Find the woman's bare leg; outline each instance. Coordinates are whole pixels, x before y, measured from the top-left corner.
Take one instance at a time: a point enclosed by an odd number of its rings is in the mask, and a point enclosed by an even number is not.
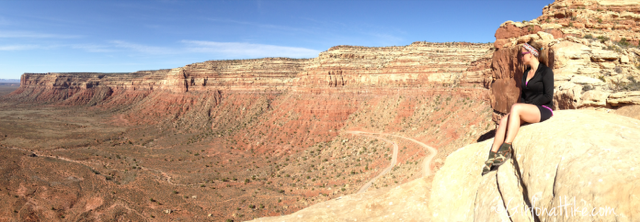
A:
[[[499,147],[504,141],[506,133],[508,122],[508,121],[510,114],[506,114],[508,115],[503,116],[496,131],[493,142],[491,151],[496,152],[499,148]]]
[[[503,142],[509,143],[513,142],[515,138],[522,123],[526,122],[531,123],[535,123],[539,122],[541,117],[540,112],[537,106],[531,104],[517,103],[512,106],[510,114],[510,117],[508,121],[508,130],[506,138]]]

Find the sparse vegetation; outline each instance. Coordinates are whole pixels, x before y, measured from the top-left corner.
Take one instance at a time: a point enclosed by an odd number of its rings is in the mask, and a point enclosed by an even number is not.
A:
[[[277,211],[291,213],[305,207],[305,203],[317,203],[355,192],[389,165],[394,145],[379,138],[395,141],[401,150],[398,155],[398,163],[386,177],[378,179],[371,189],[400,185],[419,177],[420,162],[427,154],[424,149],[408,141],[382,136],[377,139],[362,135],[352,135],[340,131],[354,127],[379,132],[391,131],[410,137],[414,135],[428,135],[423,140],[438,141],[453,134],[467,137],[436,145],[445,150],[476,140],[464,131],[471,120],[460,117],[460,112],[475,111],[483,118],[476,126],[483,126],[491,121],[491,110],[471,99],[437,95],[430,97],[411,95],[401,92],[400,95],[384,96],[359,102],[346,98],[320,97],[311,101],[301,100],[295,101],[295,95],[287,98],[287,104],[274,99],[267,114],[248,115],[251,121],[237,120],[245,118],[238,110],[250,112],[253,103],[259,103],[255,97],[225,98],[210,111],[215,120],[206,115],[198,116],[201,125],[173,116],[169,120],[171,125],[138,126],[103,140],[104,145],[92,145],[92,149],[81,149],[88,154],[59,152],[67,158],[79,160],[113,178],[110,189],[119,190],[115,198],[127,194],[126,200],[149,200],[146,205],[173,207],[176,198],[180,206],[190,207],[197,203],[210,210],[209,202],[223,206],[225,215],[214,215],[218,220],[234,213],[236,220],[264,216]],[[342,102],[353,111],[325,112],[323,107]],[[171,193],[156,193],[142,189],[135,192],[121,188],[138,184],[154,190],[165,190]],[[151,212],[159,218],[164,218],[144,206],[138,207],[127,202],[121,203],[142,212],[149,217]],[[291,104],[304,104],[314,111],[313,119],[300,111]],[[327,125],[307,126],[308,121],[317,121]],[[445,121],[448,126],[462,128],[454,131],[442,127]],[[158,139],[139,138],[142,133]],[[128,186],[113,186],[115,180]],[[91,176],[83,179],[99,178],[103,176]],[[481,132],[483,127],[476,127]]]
[[[631,44],[627,39],[623,37],[622,39],[621,37],[621,40],[617,42],[618,45],[622,47],[626,48],[630,46],[631,46]]]
[[[609,40],[609,37],[603,36],[598,36],[597,39],[600,40],[601,43],[603,43]]]

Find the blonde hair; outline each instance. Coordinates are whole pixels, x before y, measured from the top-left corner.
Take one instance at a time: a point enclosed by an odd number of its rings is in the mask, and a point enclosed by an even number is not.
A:
[[[535,41],[531,40],[527,43],[530,45],[537,50],[538,50],[539,54],[539,55],[537,58],[538,60],[546,66],[549,67],[548,60],[548,45],[546,48],[541,42],[537,42]]]

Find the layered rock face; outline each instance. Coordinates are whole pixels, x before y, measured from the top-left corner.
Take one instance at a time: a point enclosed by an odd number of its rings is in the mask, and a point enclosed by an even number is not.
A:
[[[531,21],[515,22],[509,21],[502,24],[495,34],[496,40],[494,44],[496,51],[493,55],[492,64],[494,83],[493,81],[491,101],[497,115],[508,113],[510,105],[515,103],[519,95],[520,81],[524,68],[518,62],[516,58],[519,44],[532,40],[541,42],[549,50],[544,50],[549,59],[549,66],[553,68],[555,76],[555,109],[572,109],[589,107],[615,108],[627,105],[640,104],[640,97],[638,97],[640,74],[637,67],[640,51],[636,47],[639,39],[637,22],[640,17],[640,1],[556,1],[543,9],[543,15]]]
[[[353,90],[358,90],[374,88],[385,89],[400,87],[429,87],[452,86],[456,85],[482,87],[490,80],[487,71],[488,67],[475,70],[469,70],[471,62],[480,60],[486,63],[490,55],[489,46],[485,44],[457,43],[436,43],[416,42],[410,45],[401,47],[382,47],[376,48],[345,46],[336,46],[320,54],[317,58],[310,60],[304,72],[300,73],[296,82],[298,86],[311,88],[334,87]]]
[[[9,99],[75,105],[82,105],[99,94],[102,100],[119,90],[152,92],[153,91],[178,93],[216,91],[244,91],[281,92],[285,90],[307,91],[332,90],[337,87],[353,92],[363,92],[376,88],[384,91],[393,88],[420,87],[443,88],[462,86],[473,88],[482,88],[488,85],[490,81],[488,62],[490,54],[490,46],[486,44],[456,43],[435,43],[417,42],[408,46],[396,47],[376,47],[336,46],[320,54],[317,58],[309,59],[267,58],[263,59],[243,60],[211,61],[193,64],[171,70],[143,71],[132,73],[57,73],[38,74],[26,73],[21,78],[21,88],[10,95]]]
[[[430,210],[433,221],[503,221],[511,219],[511,221],[637,221],[640,216],[640,170],[640,157],[636,151],[637,143],[640,139],[640,121],[626,117],[587,110],[574,110],[570,111],[558,111],[550,120],[521,128],[513,144],[515,155],[513,159],[486,175],[481,177],[482,166],[490,146],[491,140],[463,147],[449,156],[444,165],[436,174],[431,192]]]
[[[293,213],[312,204],[355,192],[390,164],[386,146],[369,156],[363,149],[373,152],[369,137],[346,134],[350,130],[388,133],[414,139],[439,149],[435,164],[423,167],[427,169],[439,166],[446,155],[457,148],[475,141],[490,128],[491,110],[487,101],[491,52],[489,44],[449,43],[440,44],[417,42],[408,46],[375,48],[344,46],[335,47],[312,59],[271,58],[250,60],[210,61],[173,69],[122,74],[74,73],[24,74],[22,87],[10,95],[2,98],[4,107],[39,105],[64,106],[79,112],[99,113],[111,117],[103,122],[141,131],[144,138],[140,145],[124,141],[101,145],[100,141],[59,145],[47,141],[30,143],[28,149],[46,150],[37,154],[57,156],[47,150],[52,147],[71,154],[60,154],[61,158],[77,159],[73,148],[92,146],[114,152],[114,147],[130,150],[173,152],[195,149],[199,156],[192,156],[198,164],[187,170],[203,175],[178,170],[184,159],[143,155],[134,157],[149,164],[157,163],[172,179],[155,181],[155,176],[135,179],[142,184],[161,184],[171,190],[179,184],[203,185],[215,182],[216,190],[222,196],[212,196],[196,206],[206,208],[216,218],[245,219],[255,217]],[[370,190],[402,184],[421,176],[415,169],[420,160],[431,153],[420,146],[407,141],[400,143],[397,163],[388,175],[375,181]],[[21,134],[12,132],[2,143],[8,147],[26,147]],[[264,210],[246,211],[247,203],[262,203],[267,206]],[[133,204],[122,204],[138,211],[155,212],[159,210]],[[264,196],[244,195],[263,190],[274,191]],[[149,199],[154,194],[141,192],[136,198]],[[151,132],[158,132],[162,138],[147,140]],[[186,215],[200,213],[195,207],[184,211]],[[69,218],[87,211],[69,211]],[[17,177],[16,183],[29,183],[28,179]],[[118,172],[130,172],[130,168],[120,168]],[[22,218],[17,215],[6,214],[7,218]],[[114,175],[113,181],[121,181],[120,177]],[[100,211],[93,211],[92,215],[100,215]],[[424,180],[420,187],[431,180]]]
[[[101,109],[110,109],[126,106],[131,110],[123,115],[129,122],[149,124],[168,119],[173,125],[197,129],[204,127],[210,128],[214,131],[221,131],[246,125],[260,115],[276,107],[287,107],[284,115],[272,116],[271,124],[261,123],[270,129],[278,128],[285,131],[297,129],[306,133],[293,135],[275,135],[267,139],[275,141],[294,139],[293,144],[320,142],[337,135],[337,130],[343,127],[349,115],[369,105],[365,102],[379,95],[382,101],[395,96],[398,101],[407,100],[406,108],[410,110],[416,108],[419,96],[430,96],[465,97],[483,101],[487,94],[486,88],[491,82],[489,62],[491,52],[489,44],[416,42],[410,45],[399,47],[374,47],[336,46],[320,54],[318,58],[308,59],[270,58],[245,60],[207,61],[169,70],[143,71],[132,73],[73,73],[23,74],[21,81],[21,87],[5,98],[10,101],[35,102],[63,105],[86,105]],[[326,136],[317,139],[314,132],[331,132]],[[280,124],[272,124],[279,121],[285,121]],[[403,118],[414,115],[410,113]]]
[[[233,159],[234,152],[287,159],[303,150],[320,152],[322,145],[337,148],[349,138],[342,133],[351,129],[375,132],[388,132],[419,140],[438,149],[438,157],[441,161],[451,152],[474,141],[491,128],[488,120],[493,112],[494,121],[506,113],[519,96],[523,67],[517,62],[518,44],[532,40],[541,41],[548,49],[549,65],[555,72],[554,109],[597,108],[620,108],[619,113],[635,117],[639,96],[637,65],[640,51],[624,43],[637,44],[636,16],[640,11],[635,1],[558,1],[543,9],[542,17],[531,21],[503,23],[496,32],[496,40],[492,47],[486,44],[417,42],[403,47],[370,47],[336,46],[311,59],[270,58],[249,60],[207,61],[173,69],[120,74],[78,73],[23,74],[20,89],[1,99],[6,102],[83,106],[93,109],[111,111],[122,125],[137,126],[157,125],[160,131],[190,135],[188,142],[175,142],[175,147],[188,146],[204,141],[226,142],[224,146],[202,149],[202,153],[210,158]],[[488,176],[480,177],[482,162],[486,158],[489,142],[470,145],[451,155],[433,183],[427,178],[408,181],[397,189],[377,191],[367,195],[357,195],[314,205],[306,210],[281,218],[266,218],[265,221],[330,221],[348,219],[387,221],[399,219],[456,221],[521,220],[531,221],[608,220],[633,221],[638,217],[638,202],[632,165],[638,163],[630,148],[637,139],[637,121],[586,111],[560,111],[548,122],[523,127],[515,142],[517,157]],[[302,178],[306,187],[298,187],[287,177],[268,189],[286,189],[298,197],[279,202],[272,199],[274,207],[254,214],[260,216],[292,213],[312,203],[352,192],[374,175],[368,169],[384,166],[383,161],[377,160],[367,167],[362,165],[338,166],[361,172],[357,179],[326,179],[335,185],[352,185],[346,190],[338,191],[297,172],[293,165],[278,171]],[[539,206],[549,210],[568,204],[572,197],[589,209],[610,207],[615,209],[616,216],[607,215],[572,218],[525,214],[512,210]],[[242,202],[235,200],[215,205],[214,215],[229,218]],[[327,155],[326,162],[304,165],[315,172],[343,163],[343,158]],[[426,154],[401,157],[399,163],[407,165]],[[220,186],[221,193],[240,192],[232,188]],[[175,180],[196,181],[192,178],[176,176]],[[241,178],[251,178],[251,173],[242,171]],[[618,186],[612,197],[603,195]],[[408,154],[421,149],[409,147]],[[552,138],[541,144],[538,138]],[[392,178],[387,178],[385,184],[393,184]],[[590,129],[575,131],[576,126]],[[605,126],[601,131],[592,130],[596,127]],[[628,168],[626,174],[617,170]],[[4,140],[8,144],[19,140]],[[270,177],[266,172],[258,177]]]
[[[5,98],[25,102],[36,102],[53,103],[71,105],[95,105],[115,95],[126,92],[133,92],[146,95],[150,91],[160,87],[164,87],[164,80],[169,72],[169,70],[160,70],[156,71],[143,71],[132,73],[49,73],[45,74],[35,73],[26,73],[22,75],[21,80],[20,87]]]
[[[120,74],[74,73],[23,74],[21,88],[4,98],[9,101],[36,102],[63,105],[87,105],[102,109],[130,106],[123,116],[133,123],[153,123],[163,119],[170,120],[174,126],[209,127],[214,131],[243,126],[255,120],[255,116],[277,107],[285,107],[295,115],[286,120],[287,124],[273,124],[268,128],[299,129],[308,133],[298,135],[294,145],[304,140],[319,142],[329,138],[313,139],[314,131],[330,131],[330,136],[335,136],[349,115],[366,105],[366,101],[377,96],[396,95],[414,101],[406,105],[416,106],[417,96],[426,95],[461,96],[481,100],[487,96],[486,87],[490,84],[489,67],[490,45],[465,43],[434,43],[416,42],[408,46],[398,47],[374,47],[336,46],[320,54],[318,58],[304,59],[271,58],[247,60],[209,61],[169,70],[147,71]],[[275,115],[273,121],[283,118]],[[312,126],[305,126],[312,122],[318,122]]]

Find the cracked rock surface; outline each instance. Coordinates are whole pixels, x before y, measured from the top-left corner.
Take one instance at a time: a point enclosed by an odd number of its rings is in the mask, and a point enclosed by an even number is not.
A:
[[[492,140],[466,146],[449,155],[443,167],[437,172],[432,185],[430,208],[433,221],[638,221],[640,217],[640,155],[637,151],[637,143],[640,139],[640,121],[622,116],[587,110],[555,111],[555,116],[542,123],[528,125],[521,128],[514,142],[515,158],[502,166],[496,171],[481,177],[482,164],[486,157]]]

